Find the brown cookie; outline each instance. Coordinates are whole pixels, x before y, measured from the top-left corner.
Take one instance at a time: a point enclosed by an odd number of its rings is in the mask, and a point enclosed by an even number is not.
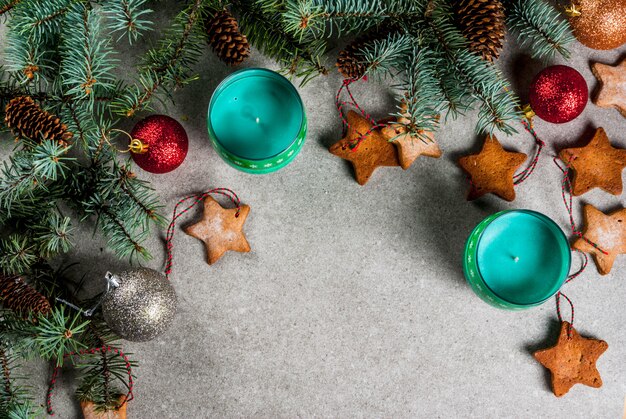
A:
[[[203,241],[205,245],[207,253],[208,263],[212,264],[219,260],[226,251],[230,250],[240,252],[250,252],[250,246],[245,237],[243,231],[243,226],[251,208],[247,205],[241,205],[238,217],[236,208],[230,209],[224,209],[216,200],[209,196],[204,201],[204,213],[201,221],[186,228],[185,232],[190,235]]]
[[[580,383],[591,387],[598,388],[602,386],[602,379],[596,367],[596,361],[607,349],[608,345],[605,341],[581,337],[569,323],[564,321],[561,325],[560,333],[557,344],[553,347],[535,352],[534,356],[540,363],[551,371],[553,392],[558,397],[567,393],[573,385]]]
[[[622,191],[622,171],[626,164],[626,150],[613,147],[610,142],[603,128],[598,128],[588,144],[584,147],[563,149],[558,156],[573,169],[572,188],[571,192],[575,196],[581,195],[596,187],[600,188],[614,195],[620,195]]]
[[[513,201],[515,197],[514,182],[513,177],[516,170],[523,164],[527,156],[523,153],[511,152],[505,151],[495,136],[487,136],[482,149],[479,154],[466,156],[459,159],[459,164],[470,176],[471,187],[467,199],[470,200],[476,199],[488,193],[493,193],[508,201]]]
[[[83,419],[126,419],[127,415],[126,411],[127,403],[123,402],[119,408],[111,410],[102,411],[97,409],[95,404],[90,401],[81,401],[80,404],[83,415]],[[122,395],[119,400],[121,401],[125,398]]]
[[[600,88],[596,97],[594,98],[593,103],[600,107],[607,108],[614,107],[626,118],[626,59],[623,59],[619,65],[611,66],[600,63],[592,63],[592,71],[594,75],[600,82]]]
[[[605,275],[609,273],[618,254],[626,253],[626,209],[623,208],[606,215],[591,205],[585,205],[584,210],[584,219],[585,227],[583,233],[583,237],[587,239],[579,238],[573,243],[572,248],[588,253],[592,255],[596,264],[599,273]],[[601,250],[592,245],[589,241],[595,243]]]
[[[368,132],[373,126],[368,120],[357,113],[353,111],[349,111],[347,117],[349,127],[346,136],[330,147],[329,151],[335,155],[351,162],[354,168],[357,182],[361,185],[365,185],[377,167],[386,166],[399,166],[398,156],[395,147],[384,137],[379,129],[374,130],[364,138],[356,149],[351,149],[350,145],[355,143],[360,137]]]
[[[400,166],[404,169],[408,169],[419,156],[423,156],[435,158],[441,157],[442,152],[434,137],[434,133],[429,131],[419,130],[417,135],[410,133],[408,127],[411,122],[406,116],[402,116],[381,130],[384,137],[388,140],[393,142],[397,148]],[[403,102],[401,110],[402,115],[407,115],[407,105]]]

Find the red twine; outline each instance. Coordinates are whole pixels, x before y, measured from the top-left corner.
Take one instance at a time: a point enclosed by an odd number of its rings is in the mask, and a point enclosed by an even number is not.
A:
[[[131,364],[129,358],[120,349],[109,346],[100,347],[88,349],[84,349],[77,352],[71,352],[64,355],[64,359],[71,356],[82,356],[88,354],[94,354],[98,352],[106,353],[111,352],[119,356],[124,360],[128,378],[128,386],[127,384],[128,391],[122,402],[115,407],[118,409],[124,404],[134,399],[133,390],[134,384]],[[61,367],[60,366],[56,366],[53,371],[46,397],[46,408],[49,415],[53,416],[54,412],[52,406],[52,398],[55,384]]]
[[[573,217],[573,197],[571,193],[571,182],[569,177],[570,165],[573,155],[567,163],[564,169],[559,163],[559,158],[555,156],[554,162],[563,174],[562,187],[562,195],[563,201],[568,212],[571,229],[572,234],[586,241],[603,254],[608,255],[608,252],[599,247],[599,245],[585,237],[579,229],[578,229]]]
[[[569,175],[570,167],[573,156],[571,156],[564,169],[559,162],[559,158],[555,157],[553,161],[563,174],[562,186],[562,196],[564,204],[568,212],[570,225],[572,234],[586,241],[603,254],[608,254],[595,243],[584,236],[577,226],[573,216],[573,196],[571,193],[571,183]],[[573,326],[575,310],[572,300],[566,296],[563,292],[559,291],[555,297],[557,315],[559,322],[563,322],[561,306],[561,298],[564,298],[569,304],[571,313],[568,331],[568,337],[571,337],[571,330]],[[586,253],[577,250],[583,257],[583,263],[579,270],[573,274],[569,275],[565,285],[583,273],[588,263],[588,257]]]
[[[166,245],[167,259],[164,272],[168,281],[173,265],[173,242],[176,220],[186,213],[211,194],[220,194],[227,197],[235,204],[237,210],[235,217],[239,217],[240,205],[240,200],[236,193],[230,189],[226,188],[215,188],[199,194],[192,194],[181,199],[176,205],[173,211],[172,219],[168,227],[166,235]],[[192,203],[180,212],[177,210],[181,205],[190,199],[194,199],[193,203]]]
[[[533,158],[527,168],[517,174],[513,176],[514,185],[518,185],[525,181],[532,174],[536,167],[543,149],[545,142],[540,139],[532,127],[532,126],[525,118],[522,122],[524,127],[533,137],[537,146],[537,149]]]
[[[344,117],[343,107],[347,105],[354,106],[361,114],[365,118],[372,124],[372,127],[366,132],[360,135],[355,142],[349,144],[349,148],[353,151],[356,151],[361,143],[370,133],[379,128],[385,127],[388,124],[382,123],[378,123],[364,110],[360,107],[349,88],[350,85],[360,79],[344,79],[342,84],[337,93],[335,98],[336,106],[343,123],[344,133],[350,126],[345,116]],[[340,98],[344,88],[350,98],[350,101],[344,101]],[[361,79],[366,80],[366,76]]]

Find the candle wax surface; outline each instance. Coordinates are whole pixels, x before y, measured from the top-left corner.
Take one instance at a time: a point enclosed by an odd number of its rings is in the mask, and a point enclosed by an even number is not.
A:
[[[211,104],[210,122],[218,141],[225,149],[242,158],[254,160],[260,160],[272,157],[287,149],[294,141],[301,128],[303,120],[302,104],[296,91],[289,81],[270,72],[259,69],[246,71],[222,87]]]
[[[481,276],[489,288],[502,299],[518,304],[533,304],[544,300],[558,291],[569,271],[570,261],[569,245],[566,238],[557,226],[532,213],[522,212],[510,212],[502,215],[489,224],[482,234],[477,249],[477,263]]]

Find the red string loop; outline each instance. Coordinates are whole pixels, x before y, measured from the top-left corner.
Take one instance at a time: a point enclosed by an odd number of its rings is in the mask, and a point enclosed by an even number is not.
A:
[[[73,356],[82,356],[88,354],[94,354],[97,352],[101,352],[105,354],[109,352],[113,353],[119,356],[124,360],[128,378],[128,386],[127,384],[128,391],[121,402],[114,408],[119,409],[124,404],[134,399],[133,388],[134,390],[134,384],[132,372],[132,367],[129,358],[120,349],[109,346],[102,346],[100,347],[85,349],[75,352],[71,352],[64,355],[64,359]],[[53,416],[54,412],[52,406],[52,398],[54,389],[58,376],[61,367],[56,366],[53,370],[46,397],[46,410],[49,415]]]
[[[343,124],[344,134],[350,126],[344,114],[343,108],[347,105],[355,107],[361,114],[365,118],[372,124],[372,127],[366,132],[362,134],[352,143],[348,145],[351,151],[356,151],[363,140],[365,140],[369,134],[378,129],[386,126],[387,124],[383,123],[379,123],[372,118],[370,114],[360,107],[352,93],[349,86],[360,79],[344,79],[344,80],[336,95],[335,100],[336,106]],[[345,89],[350,99],[350,101],[341,100],[341,94]],[[365,76],[361,78],[361,79],[366,80]]]
[[[569,173],[571,169],[570,166],[573,157],[572,155],[564,168],[560,165],[558,157],[554,157],[553,161],[563,174],[563,178],[561,186],[562,188],[562,195],[563,201],[568,212],[571,229],[572,234],[584,240],[603,254],[608,255],[608,253],[597,244],[584,236],[582,232],[578,228],[573,216],[573,196],[571,193],[571,183]]]
[[[201,193],[189,195],[181,199],[175,206],[173,212],[172,219],[168,227],[166,235],[166,246],[167,258],[164,272],[168,281],[173,267],[173,241],[175,230],[176,221],[182,216],[202,201],[211,194],[219,194],[228,197],[233,203],[237,209],[234,217],[238,217],[240,212],[240,200],[236,193],[232,190],[227,188],[215,188]],[[190,199],[195,199],[192,203],[183,210],[179,211],[179,207]]]
[[[536,167],[543,149],[546,143],[538,137],[531,124],[524,118],[521,123],[525,126],[524,127],[532,136],[537,146],[537,149],[533,158],[527,167],[513,177],[514,185],[518,185],[527,180],[534,171]]]
[[[574,305],[570,298],[560,291],[555,295],[556,302],[556,306],[557,314],[560,324],[563,320],[560,303],[562,297],[569,303],[571,315],[568,330],[568,337],[571,337],[571,330],[573,326],[574,320],[575,311],[574,309]]]

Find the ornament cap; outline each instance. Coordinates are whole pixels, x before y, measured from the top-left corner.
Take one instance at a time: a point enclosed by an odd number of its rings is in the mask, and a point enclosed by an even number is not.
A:
[[[149,145],[136,138],[132,138],[129,146],[129,150],[131,153],[140,154],[144,154],[148,152],[149,146]]]
[[[115,275],[110,272],[106,272],[105,278],[107,282],[107,291],[105,292],[109,292],[111,288],[117,288],[120,286],[119,277]]]
[[[522,112],[524,116],[532,126],[532,118],[537,115],[536,114],[532,108],[530,104],[525,104],[521,109]]]
[[[107,143],[121,153],[130,152],[136,154],[144,154],[148,152],[149,146],[148,144],[137,138],[133,138],[133,136],[127,132],[123,130],[117,129],[111,129],[111,131],[119,132],[127,136],[130,140],[128,148],[124,150],[118,149],[113,146],[105,136]]]
[[[569,17],[580,17],[582,14],[581,10],[577,8],[579,7],[574,3],[569,4],[571,5],[565,7],[564,10],[565,14]]]

